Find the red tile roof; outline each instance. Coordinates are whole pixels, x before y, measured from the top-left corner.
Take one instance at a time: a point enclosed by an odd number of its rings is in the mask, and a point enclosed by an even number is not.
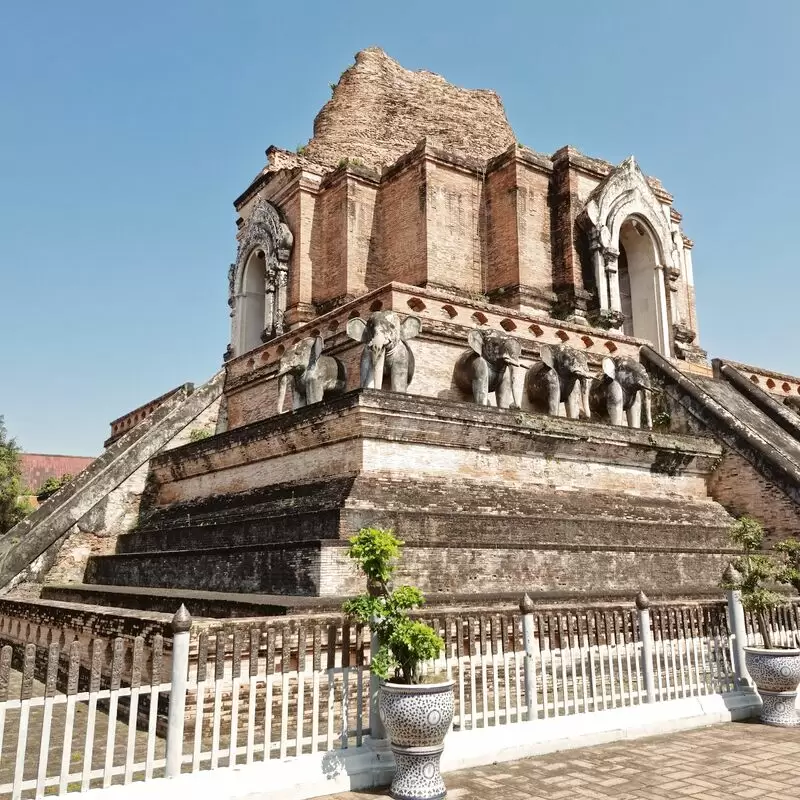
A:
[[[95,457],[88,457],[42,454],[20,453],[20,461],[23,487],[36,492],[49,477],[59,477],[66,473],[75,476],[93,461]]]

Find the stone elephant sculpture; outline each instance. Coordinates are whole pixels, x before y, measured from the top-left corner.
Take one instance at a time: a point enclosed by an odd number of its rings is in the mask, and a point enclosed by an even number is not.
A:
[[[347,324],[347,333],[350,338],[364,344],[360,365],[360,384],[362,388],[382,389],[383,378],[389,378],[391,390],[397,392],[406,392],[414,376],[415,366],[414,355],[407,341],[420,333],[422,324],[419,317],[411,315],[401,319],[400,315],[392,311],[377,311],[372,313],[366,322],[359,318],[350,319]]]
[[[469,334],[468,342],[471,349],[460,356],[455,366],[454,377],[456,385],[464,392],[471,392],[474,400],[479,405],[489,405],[488,394],[494,392],[497,408],[520,408],[521,398],[513,369],[520,367],[521,348],[519,342],[513,337],[493,331],[474,330]]]
[[[605,357],[602,362],[603,376],[595,381],[592,390],[592,405],[596,408],[606,411],[612,425],[625,425],[627,415],[627,426],[633,428],[642,428],[642,414],[644,410],[644,428],[652,429],[652,406],[651,399],[652,389],[650,377],[643,365],[631,357],[621,356],[615,358]]]
[[[549,415],[558,416],[561,402],[565,403],[566,415],[569,419],[590,418],[589,398],[592,377],[585,354],[565,345],[541,345],[540,350],[541,361],[530,367],[525,377],[525,390],[529,399],[534,406],[546,405]]]
[[[280,359],[278,371],[279,380],[277,410],[279,414],[283,412],[286,390],[291,381],[294,409],[319,402],[327,395],[332,396],[344,392],[346,384],[345,366],[335,357],[322,355],[324,343],[321,336],[305,338],[286,350]]]

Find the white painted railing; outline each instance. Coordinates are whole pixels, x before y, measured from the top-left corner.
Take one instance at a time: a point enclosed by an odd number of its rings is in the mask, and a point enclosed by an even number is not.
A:
[[[338,618],[306,618],[296,621],[231,621],[191,632],[179,611],[172,637],[57,642],[0,649],[0,797],[39,797],[161,777],[359,748],[370,730],[369,632]],[[425,620],[441,634],[446,644],[440,658],[423,666],[425,675],[455,680],[455,732],[628,708],[648,703],[723,694],[739,687],[736,648],[724,602],[652,606],[640,594],[636,608],[539,609],[523,603],[522,613],[461,613]],[[785,639],[798,629],[797,607],[778,614]],[[173,687],[180,699],[170,703]]]
[[[157,752],[158,735],[157,730],[159,700],[170,691],[170,684],[161,683],[162,637],[156,636],[151,647],[149,684],[141,684],[144,648],[143,638],[137,637],[131,644],[117,638],[109,647],[101,640],[93,640],[90,650],[88,675],[81,665],[81,645],[74,640],[67,649],[63,691],[57,691],[62,652],[60,643],[52,643],[47,649],[43,685],[35,680],[37,669],[37,645],[28,643],[19,653],[22,657],[18,670],[12,669],[13,649],[7,645],[0,650],[0,777],[13,765],[9,781],[0,780],[0,796],[16,798],[74,791],[85,791],[92,786],[109,786],[113,782],[130,782],[135,779],[146,780],[164,773],[163,738]],[[130,655],[130,670],[126,686],[121,685],[125,656]],[[110,668],[104,680],[103,667]]]

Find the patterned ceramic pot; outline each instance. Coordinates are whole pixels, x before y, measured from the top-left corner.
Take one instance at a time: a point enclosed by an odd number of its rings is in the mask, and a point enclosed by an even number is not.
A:
[[[797,689],[800,682],[800,649],[766,649],[745,647],[745,661],[747,668],[757,687],[762,700],[762,707],[760,718],[763,723],[776,726],[787,727],[800,725],[800,720],[796,708]]]
[[[434,684],[410,685],[387,683],[382,685],[379,700],[379,713],[389,737],[396,764],[395,775],[390,788],[390,795],[397,800],[437,800],[446,796],[446,789],[440,773],[439,765],[445,737],[454,716],[453,681]]]

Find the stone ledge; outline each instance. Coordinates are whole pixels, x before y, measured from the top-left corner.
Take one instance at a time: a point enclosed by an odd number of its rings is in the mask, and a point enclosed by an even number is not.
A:
[[[180,480],[221,470],[231,466],[319,448],[341,442],[369,439],[511,453],[546,453],[564,459],[586,460],[632,466],[646,466],[652,473],[675,474],[705,474],[721,454],[721,448],[710,438],[660,433],[518,411],[506,410],[414,395],[361,389],[329,401],[237,428],[204,441],[189,444],[160,454],[151,460],[152,475],[159,481]]]

